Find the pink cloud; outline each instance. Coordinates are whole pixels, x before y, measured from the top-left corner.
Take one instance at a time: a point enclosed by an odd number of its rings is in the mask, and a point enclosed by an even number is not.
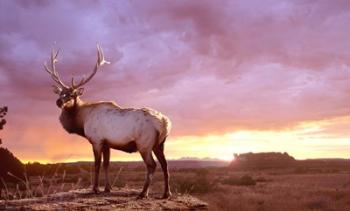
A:
[[[346,1],[239,1],[151,1],[143,2],[87,1],[0,1],[0,100],[10,107],[9,120],[13,127],[24,129],[30,126],[33,130],[40,127],[40,119],[50,119],[50,125],[58,131],[62,131],[57,121],[58,111],[54,105],[55,97],[50,88],[51,81],[42,67],[53,44],[62,49],[58,67],[66,82],[72,75],[79,77],[90,71],[95,61],[95,46],[98,41],[104,47],[106,57],[113,63],[105,68],[86,86],[86,100],[115,100],[123,106],[153,107],[169,115],[173,121],[175,135],[218,133],[245,128],[262,129],[279,129],[292,126],[300,122],[344,116],[349,113],[350,66],[349,11],[350,4]],[[27,137],[9,136],[23,144]]]

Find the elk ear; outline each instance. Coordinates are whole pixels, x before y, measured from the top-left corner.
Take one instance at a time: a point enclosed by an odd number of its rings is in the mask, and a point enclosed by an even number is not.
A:
[[[79,89],[78,87],[77,94],[79,96],[83,95],[84,89],[85,88],[80,87]]]
[[[54,85],[53,86],[53,92],[56,94],[60,94],[62,90],[61,88]]]

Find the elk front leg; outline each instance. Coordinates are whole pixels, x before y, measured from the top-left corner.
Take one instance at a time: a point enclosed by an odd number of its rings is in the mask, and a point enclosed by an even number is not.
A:
[[[152,153],[153,152],[142,153],[141,151],[141,155],[145,163],[147,168],[147,172],[145,181],[144,186],[142,191],[137,198],[139,199],[143,198],[147,198],[148,196],[149,185],[151,184],[153,175],[155,171],[156,167],[156,164],[153,158]]]
[[[103,191],[108,192],[112,191],[111,190],[111,187],[109,179],[109,171],[108,171],[110,160],[110,150],[109,146],[105,145],[103,147],[103,165],[105,173],[105,190]]]
[[[99,194],[99,176],[101,161],[101,155],[102,147],[99,145],[93,145],[94,160],[95,160],[94,164],[95,168],[95,175],[94,179],[93,192],[97,194],[98,192]]]

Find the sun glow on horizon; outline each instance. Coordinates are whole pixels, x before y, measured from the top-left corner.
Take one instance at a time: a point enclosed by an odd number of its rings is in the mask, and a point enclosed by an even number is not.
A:
[[[220,135],[196,136],[190,136],[178,137],[167,143],[167,147],[172,154],[178,154],[183,153],[198,157],[212,157],[224,160],[233,160],[233,153],[260,152],[273,151],[286,152],[298,159],[339,157],[337,158],[350,158],[348,144],[349,138],[341,134],[339,136],[329,135],[327,130],[339,124],[350,124],[350,116],[318,121],[303,122],[292,128],[277,131],[271,130],[243,130],[231,132]],[[180,149],[182,150],[172,150],[168,148]]]
[[[338,127],[343,128],[350,127],[350,116],[338,118],[301,123],[294,127],[281,130],[242,130],[219,134],[184,136],[174,137],[170,136],[165,145],[165,150],[167,159],[172,160],[180,159],[186,157],[192,157],[202,159],[210,158],[228,161],[233,160],[233,153],[262,152],[267,152],[271,151],[286,152],[298,159],[315,158],[328,158],[332,157],[343,158],[350,158],[349,149],[349,135],[340,133],[339,129],[337,135],[329,133]],[[64,162],[93,161],[93,157],[90,145],[84,140],[75,140],[77,136],[70,137],[71,148],[67,148],[59,144],[55,139],[55,134],[47,133],[48,139],[47,148],[42,154],[31,154],[21,155],[21,152],[14,152],[25,163],[29,162],[52,163]],[[131,154],[122,152],[116,150],[112,150],[111,161],[141,161],[142,159],[138,153]]]

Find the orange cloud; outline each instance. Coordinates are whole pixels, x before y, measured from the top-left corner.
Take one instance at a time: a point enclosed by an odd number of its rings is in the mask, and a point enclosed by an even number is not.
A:
[[[53,44],[62,49],[59,60],[58,68],[64,79],[68,81],[72,75],[79,77],[91,70],[95,60],[95,45],[97,41],[104,47],[106,58],[112,64],[103,68],[86,88],[85,100],[114,100],[123,107],[152,107],[168,115],[173,121],[173,140],[182,137],[206,137],[214,134],[220,136],[239,131],[282,131],[293,128],[303,122],[337,119],[349,115],[350,62],[349,19],[348,12],[350,4],[345,1],[289,1],[285,0],[249,1],[215,1],[188,2],[176,1],[119,2],[109,1],[68,2],[64,1],[47,2],[35,1],[2,1],[0,9],[0,97],[2,104],[9,106],[8,123],[3,140],[13,151],[18,152],[27,160],[41,159],[60,160],[90,157],[89,145],[78,137],[66,134],[58,123],[59,112],[54,103],[56,97],[49,86],[52,82],[42,67]],[[340,122],[324,129],[328,136],[347,138],[346,124]],[[178,158],[182,152],[177,144],[171,153]],[[74,153],[80,148],[84,153]],[[197,153],[192,150],[182,153]]]

